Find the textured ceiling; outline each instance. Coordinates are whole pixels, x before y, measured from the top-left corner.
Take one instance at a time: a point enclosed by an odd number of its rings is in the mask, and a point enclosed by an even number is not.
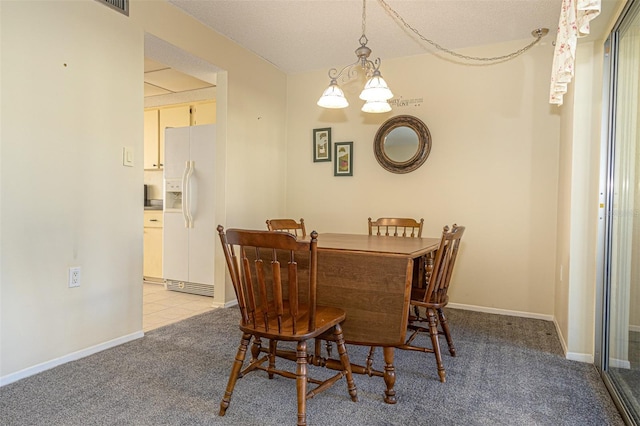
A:
[[[355,61],[355,50],[362,32],[363,0],[167,0],[172,4],[216,31],[270,62],[286,73],[297,73],[321,69],[340,68]],[[530,32],[538,28],[548,28],[551,32],[542,40],[547,44],[555,41],[562,0],[366,0],[366,32],[373,58],[386,59],[435,52],[434,48],[417,37],[384,6],[385,2],[392,9],[422,36],[452,50],[517,40],[521,40],[523,46],[534,40]],[[149,34],[145,34],[145,57],[202,81],[191,81],[196,86],[204,81],[215,87],[217,68]],[[602,13],[591,24],[591,39],[605,38],[612,17],[626,0],[602,0]],[[166,72],[164,83],[154,82],[170,91],[177,91],[178,81],[174,82],[169,79],[170,73]],[[158,94],[152,86],[148,93]],[[154,85],[150,80],[146,86]]]
[[[362,0],[169,0],[169,2],[224,35],[259,55],[287,73],[295,73],[345,65],[355,60],[354,50],[359,46],[358,41],[362,32]],[[531,31],[541,27],[550,28],[549,42],[554,41],[562,0],[386,0],[384,1],[423,36],[451,49],[491,44],[514,40],[523,40],[523,45],[532,40]],[[381,0],[367,0],[366,5],[366,35],[374,57],[389,58],[421,54],[434,49],[415,37],[389,12],[383,7]]]

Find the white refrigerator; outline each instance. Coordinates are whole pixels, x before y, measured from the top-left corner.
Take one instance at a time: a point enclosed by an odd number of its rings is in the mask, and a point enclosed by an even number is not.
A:
[[[175,128],[166,128],[165,133],[164,189],[163,267],[163,276],[166,282],[167,289],[209,296],[214,296],[214,250],[217,237],[214,213],[215,201],[215,124]]]

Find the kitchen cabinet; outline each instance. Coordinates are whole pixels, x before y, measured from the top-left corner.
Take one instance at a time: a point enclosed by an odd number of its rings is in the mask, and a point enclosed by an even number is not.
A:
[[[144,210],[144,227],[143,250],[143,274],[144,278],[153,281],[163,281],[162,275],[163,229],[163,210]]]
[[[190,126],[191,120],[190,105],[180,105],[178,106],[158,108],[145,110],[144,115],[144,168],[147,170],[158,170],[163,168],[164,160],[164,130],[168,127],[181,127]]]
[[[191,113],[191,125],[196,125],[215,124],[216,120],[216,102],[206,102],[193,105]]]
[[[165,129],[168,127],[186,127],[191,125],[191,105],[180,105],[177,106],[161,108],[159,111],[159,153],[161,168],[163,167],[164,161],[164,147]]]
[[[216,120],[216,105],[215,101],[209,101],[167,106],[155,108],[149,108],[144,111],[144,170],[159,170],[163,169],[164,161],[164,135],[166,127],[182,127],[207,124],[214,124]]]
[[[153,109],[151,110],[144,110],[144,169],[156,169],[160,168],[159,145],[159,109]]]

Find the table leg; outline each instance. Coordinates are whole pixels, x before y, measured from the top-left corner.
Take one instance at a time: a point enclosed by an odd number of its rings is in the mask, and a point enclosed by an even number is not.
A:
[[[394,354],[394,347],[384,347],[383,350],[385,364],[384,371],[384,380],[386,385],[385,396],[384,401],[389,404],[394,404],[397,402],[396,398],[396,394],[394,389],[395,381],[396,377],[395,377]]]

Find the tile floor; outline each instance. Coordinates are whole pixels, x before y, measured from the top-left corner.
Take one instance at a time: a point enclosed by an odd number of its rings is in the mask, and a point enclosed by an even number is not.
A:
[[[198,314],[214,309],[212,306],[213,301],[212,297],[203,296],[166,290],[162,284],[143,282],[143,330],[144,332],[185,319]]]

